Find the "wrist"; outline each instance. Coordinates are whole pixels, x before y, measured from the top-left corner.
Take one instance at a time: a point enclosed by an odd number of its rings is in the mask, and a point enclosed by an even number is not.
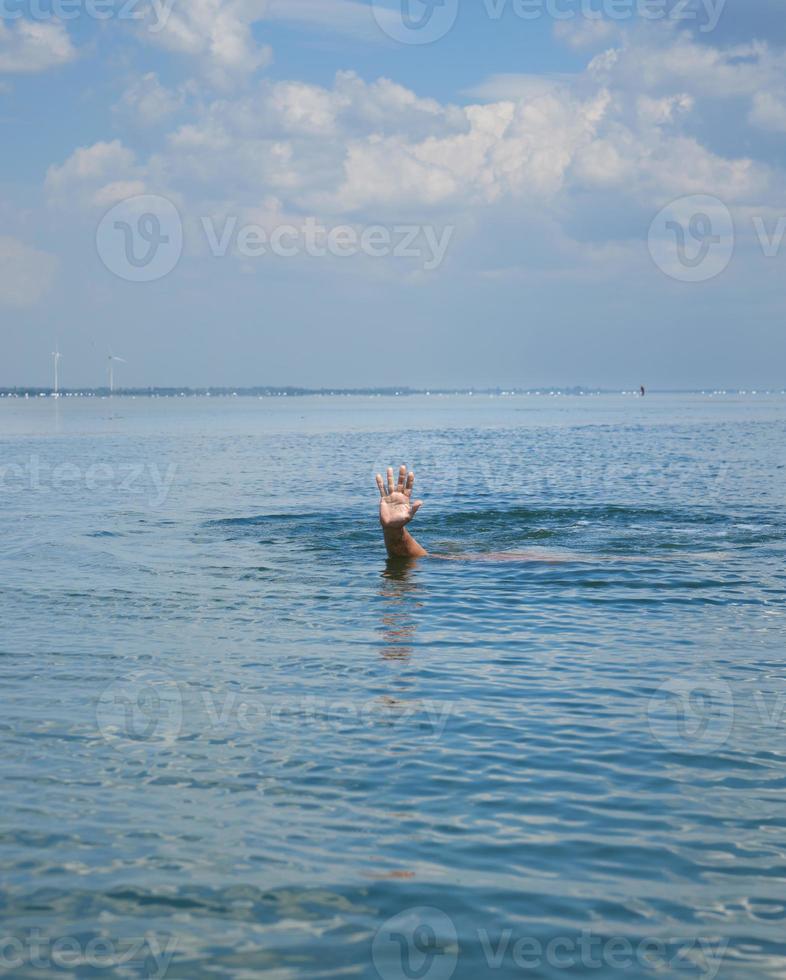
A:
[[[406,532],[404,525],[398,526],[382,525],[383,532],[386,537],[390,536],[392,538],[400,538],[404,536]]]
[[[383,527],[383,533],[386,547],[391,557],[418,557],[428,554],[415,540],[407,530],[405,526],[395,527]]]

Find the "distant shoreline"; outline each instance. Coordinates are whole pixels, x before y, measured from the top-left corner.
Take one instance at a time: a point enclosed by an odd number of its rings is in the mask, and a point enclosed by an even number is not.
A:
[[[61,389],[57,398],[105,398],[110,397],[155,398],[210,397],[222,398],[315,397],[337,397],[488,396],[506,397],[515,396],[590,396],[613,395],[641,397],[638,387],[627,389],[593,388],[580,386],[562,387],[502,388],[424,388],[390,387],[368,388],[321,388],[256,386],[252,387],[184,387],[117,388],[112,393],[107,387],[72,389]],[[786,389],[780,388],[688,388],[684,389],[653,389],[647,391],[647,395],[786,395]],[[54,389],[45,387],[27,386],[23,387],[0,387],[0,398],[22,399],[54,397]]]

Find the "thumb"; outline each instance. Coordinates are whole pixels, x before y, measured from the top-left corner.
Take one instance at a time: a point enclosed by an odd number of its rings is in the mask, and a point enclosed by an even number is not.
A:
[[[423,504],[423,500],[417,500],[411,504],[411,512],[413,516],[420,508]]]

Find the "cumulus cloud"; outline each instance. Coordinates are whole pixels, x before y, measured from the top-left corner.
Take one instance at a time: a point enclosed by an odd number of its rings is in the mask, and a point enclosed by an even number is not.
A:
[[[175,90],[170,89],[161,84],[158,75],[154,72],[149,72],[134,80],[124,93],[116,109],[131,116],[144,125],[153,125],[163,122],[185,107],[188,91],[194,86],[182,85]]]
[[[51,286],[57,267],[57,260],[55,256],[26,245],[12,237],[0,236],[0,305],[20,308],[34,305],[46,294]]]
[[[252,5],[240,0],[188,0],[188,2],[168,7],[164,17],[157,17],[154,23],[148,23],[145,32],[147,38],[171,51],[198,59],[204,68],[205,77],[218,87],[227,88],[237,81],[246,78],[270,62],[272,55],[271,47],[257,42],[253,35],[252,26],[259,18]]]
[[[384,37],[379,30],[368,4],[359,0],[190,0],[186,3],[174,3],[170,0],[143,0],[145,11],[140,37],[197,62],[201,66],[203,78],[216,87],[226,91],[247,80],[272,61],[272,48],[254,35],[268,23],[281,22],[296,25],[299,29],[342,34],[367,42],[382,41]]]
[[[394,210],[480,207],[507,198],[543,207],[585,189],[617,186],[621,194],[652,205],[682,187],[715,193],[731,201],[749,201],[768,186],[768,167],[744,156],[726,158],[706,146],[687,128],[698,110],[690,88],[690,70],[665,72],[656,85],[643,78],[635,85],[627,65],[652,58],[648,47],[637,54],[629,46],[592,60],[586,72],[571,76],[496,76],[477,86],[471,94],[480,101],[461,107],[425,99],[385,78],[369,84],[351,72],[340,72],[331,88],[298,82],[262,82],[240,97],[218,99],[201,106],[194,119],[172,131],[156,160],[176,181],[216,198],[218,182],[236,199],[278,195],[289,208],[339,214],[371,214]],[[731,66],[715,51],[705,57],[724,78]],[[679,48],[690,42],[668,34]]]
[[[662,25],[657,28],[639,29],[624,36],[620,44],[593,59],[588,71],[604,84],[613,84],[637,93],[668,94],[675,90],[688,91],[695,97],[720,100],[781,88],[786,76],[786,53],[761,41],[719,48],[698,41],[688,32],[675,30],[673,25]]]
[[[342,213],[385,207],[471,204],[496,199],[509,192],[524,197],[556,192],[577,149],[591,140],[609,102],[604,91],[583,100],[547,88],[531,98],[461,108],[418,97],[408,89],[384,79],[368,84],[352,73],[339,73],[331,89],[300,83],[263,83],[250,95],[230,102],[221,99],[208,106],[197,121],[179,127],[169,138],[166,154],[168,170],[188,181],[209,184],[220,172],[226,185],[288,195],[292,206]]]
[[[403,205],[407,203],[426,204],[492,202],[506,195],[530,199],[548,197],[560,190],[568,167],[579,148],[589,144],[602,120],[608,104],[608,95],[602,92],[585,101],[562,98],[551,92],[530,100],[510,101],[465,107],[458,133],[415,141],[399,135],[382,139],[377,134],[349,143],[343,181],[334,198],[341,210],[354,210],[379,203]]]
[[[677,121],[678,116],[691,111],[695,104],[694,98],[686,93],[682,93],[677,95],[655,98],[643,94],[638,98],[636,107],[639,119],[643,125],[656,126],[666,125]]]
[[[55,202],[62,205],[108,206],[118,201],[145,192],[144,171],[136,163],[135,154],[118,140],[108,142],[99,142],[91,146],[78,148],[63,164],[49,166],[45,180],[45,188],[50,198]]]
[[[707,106],[735,106],[756,125],[778,130],[786,65],[766,44],[720,51],[671,29],[621,32],[618,45],[590,59],[586,69],[573,75],[498,75],[477,84],[465,106],[424,97],[386,78],[368,82],[351,72],[340,72],[328,87],[299,81],[256,80],[239,90],[190,99],[164,88],[155,74],[145,75],[126,97],[127,106],[160,123],[175,118],[146,157],[115,140],[77,149],[67,160],[50,168],[45,182],[51,198],[99,208],[140,192],[174,195],[186,218],[196,225],[201,216],[234,214],[245,220],[296,221],[297,215],[357,222],[411,220],[455,223],[465,243],[474,234],[489,234],[488,215],[515,214],[520,226],[558,228],[546,238],[566,261],[579,253],[565,242],[592,242],[601,265],[611,249],[645,236],[651,217],[672,198],[692,193],[715,195],[740,212],[761,207],[783,180],[778,168],[733,149],[724,153],[708,144],[702,121]]]
[[[782,133],[786,131],[786,100],[771,92],[757,92],[753,98],[749,119],[753,125],[765,130]]]
[[[17,73],[37,73],[68,63],[76,57],[76,51],[63,25],[55,21],[32,21],[21,19],[7,23],[0,19],[0,72]]]

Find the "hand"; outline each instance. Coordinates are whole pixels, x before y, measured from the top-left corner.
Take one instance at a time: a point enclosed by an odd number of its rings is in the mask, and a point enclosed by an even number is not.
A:
[[[412,520],[416,513],[422,505],[422,500],[411,501],[411,497],[414,483],[414,472],[407,472],[407,467],[402,464],[399,471],[397,484],[394,485],[394,472],[392,467],[387,468],[387,487],[381,475],[377,474],[376,481],[381,497],[380,506],[380,522],[384,530],[394,530],[403,528]]]

